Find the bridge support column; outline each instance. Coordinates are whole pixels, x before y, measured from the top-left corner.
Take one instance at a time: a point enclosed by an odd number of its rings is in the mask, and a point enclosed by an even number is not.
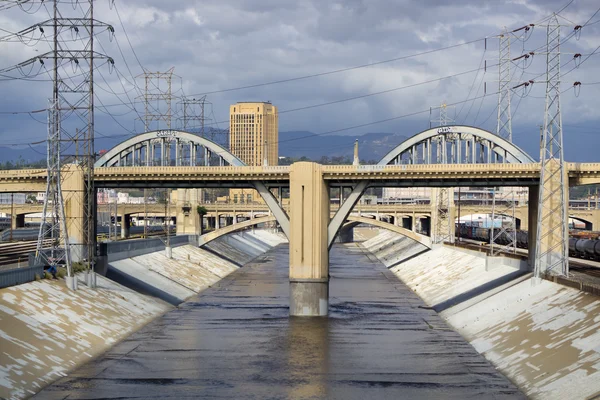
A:
[[[330,216],[329,199],[329,190],[322,176],[321,165],[308,162],[299,162],[292,165],[290,171],[290,316],[326,316],[328,312],[329,275],[328,270],[329,255],[328,250],[328,225]]]
[[[129,238],[130,234],[131,220],[131,215],[129,214],[123,214],[121,218],[121,238],[124,239]]]
[[[539,202],[539,186],[529,186],[528,203],[528,263],[531,269],[535,267],[537,236],[537,226]]]
[[[410,217],[402,217],[402,223],[401,225],[403,228],[411,230],[411,229],[413,225],[412,218]]]
[[[16,214],[11,216],[11,228],[14,229],[21,228],[25,227],[25,214]]]
[[[82,260],[84,253],[84,232],[83,228],[84,206],[84,176],[82,166],[75,164],[69,164],[64,166],[61,172],[63,181],[61,185],[65,207],[66,224],[71,253],[71,258],[74,263]]]
[[[347,228],[345,229],[340,229],[340,231],[338,235],[339,243],[352,243],[354,240],[353,229],[355,228]]]

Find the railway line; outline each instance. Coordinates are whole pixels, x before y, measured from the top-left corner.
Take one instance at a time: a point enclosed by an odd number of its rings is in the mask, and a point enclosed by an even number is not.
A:
[[[37,244],[37,240],[31,240],[33,241],[28,241],[4,243],[0,243],[0,270],[8,269],[7,267],[11,266],[20,262],[27,264],[28,260],[28,254],[31,252],[36,250]],[[50,245],[51,241],[46,239],[44,243],[45,246]]]
[[[575,256],[569,255],[569,271],[578,273],[597,279],[600,284],[600,262],[587,258],[580,253],[576,253]],[[481,241],[464,238],[460,238],[460,241],[453,243],[454,246],[487,253],[489,255],[491,250],[489,244]],[[514,254],[503,252],[503,255],[509,256],[526,257],[528,254],[528,249],[516,248]]]

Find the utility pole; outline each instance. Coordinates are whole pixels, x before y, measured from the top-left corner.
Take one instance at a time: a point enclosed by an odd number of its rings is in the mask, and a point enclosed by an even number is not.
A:
[[[547,64],[546,95],[545,109],[541,151],[541,168],[538,207],[535,266],[534,271],[535,277],[539,279],[545,274],[555,274],[567,276],[569,272],[568,255],[568,216],[567,212],[568,198],[568,183],[565,176],[563,145],[563,131],[560,98],[561,91],[560,86],[560,25],[556,13],[549,21],[547,28],[547,44],[546,48]]]
[[[11,221],[15,220],[14,209],[14,193],[11,193],[11,215],[10,232],[9,241],[12,241],[13,239],[13,222]]]

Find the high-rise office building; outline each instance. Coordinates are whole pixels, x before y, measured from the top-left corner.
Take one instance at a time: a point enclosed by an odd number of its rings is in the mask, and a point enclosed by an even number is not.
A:
[[[230,106],[229,144],[231,152],[249,166],[260,166],[264,164],[266,154],[267,165],[272,166],[278,165],[278,119],[277,108],[269,102],[239,102]],[[240,203],[263,202],[256,190],[241,189],[230,189],[230,202]]]
[[[268,166],[274,166],[278,164],[278,119],[277,108],[269,102],[240,102],[230,106],[230,121],[229,140],[231,152],[243,161],[250,166],[259,166],[264,164],[265,152]]]

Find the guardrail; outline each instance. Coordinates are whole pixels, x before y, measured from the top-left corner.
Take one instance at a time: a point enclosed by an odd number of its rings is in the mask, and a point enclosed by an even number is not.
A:
[[[3,288],[21,284],[33,281],[36,279],[36,275],[40,277],[43,275],[44,269],[45,268],[41,265],[35,266],[21,268],[17,268],[8,270],[0,271],[0,288]]]

